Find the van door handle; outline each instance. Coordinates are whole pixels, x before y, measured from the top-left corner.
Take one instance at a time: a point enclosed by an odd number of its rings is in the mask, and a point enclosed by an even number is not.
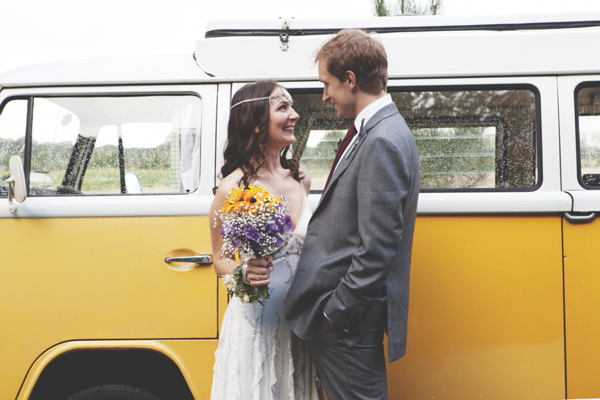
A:
[[[573,224],[580,224],[589,223],[595,220],[596,215],[595,211],[588,214],[577,214],[565,212],[565,217],[567,221]]]
[[[182,262],[193,263],[201,265],[211,265],[213,262],[213,256],[210,254],[201,254],[196,256],[178,257],[168,257],[164,259],[166,263],[178,262]]]

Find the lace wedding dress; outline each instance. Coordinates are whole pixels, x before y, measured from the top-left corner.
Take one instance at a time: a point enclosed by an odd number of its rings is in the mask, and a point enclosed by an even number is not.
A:
[[[211,400],[314,400],[318,399],[316,379],[316,370],[313,366],[307,345],[291,333],[283,312],[283,302],[294,276],[311,214],[307,196],[303,189],[303,208],[299,219],[287,246],[274,255],[273,267],[270,277],[270,298],[261,303],[249,304],[242,303],[238,297],[232,297],[229,303],[223,320],[218,347],[215,356],[214,374],[211,395]]]

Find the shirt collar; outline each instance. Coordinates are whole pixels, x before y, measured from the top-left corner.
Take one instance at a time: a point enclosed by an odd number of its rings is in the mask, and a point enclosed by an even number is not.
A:
[[[360,132],[361,122],[363,126],[366,126],[371,117],[372,117],[381,109],[393,102],[390,94],[389,93],[384,96],[371,103],[360,112],[355,119],[354,123],[358,133]]]

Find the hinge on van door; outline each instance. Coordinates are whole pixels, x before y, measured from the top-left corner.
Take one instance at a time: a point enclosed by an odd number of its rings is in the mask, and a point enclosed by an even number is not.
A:
[[[279,37],[280,39],[281,45],[280,47],[282,51],[286,52],[289,48],[289,33],[290,29],[288,24],[286,23],[288,22],[284,22],[282,26],[282,32]]]

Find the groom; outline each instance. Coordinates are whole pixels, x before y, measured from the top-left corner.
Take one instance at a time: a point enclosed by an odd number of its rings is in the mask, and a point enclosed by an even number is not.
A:
[[[386,369],[382,342],[385,330],[388,336],[388,357],[390,362],[404,356],[406,340],[410,261],[419,187],[419,160],[413,135],[387,92],[387,56],[382,43],[360,30],[343,30],[321,48],[316,57],[320,80],[324,85],[323,100],[333,103],[340,119],[356,118],[339,148],[321,199],[310,222],[303,250],[293,282],[285,300],[285,315],[293,332],[303,339],[311,339],[313,358],[329,400],[346,399],[387,399]]]

